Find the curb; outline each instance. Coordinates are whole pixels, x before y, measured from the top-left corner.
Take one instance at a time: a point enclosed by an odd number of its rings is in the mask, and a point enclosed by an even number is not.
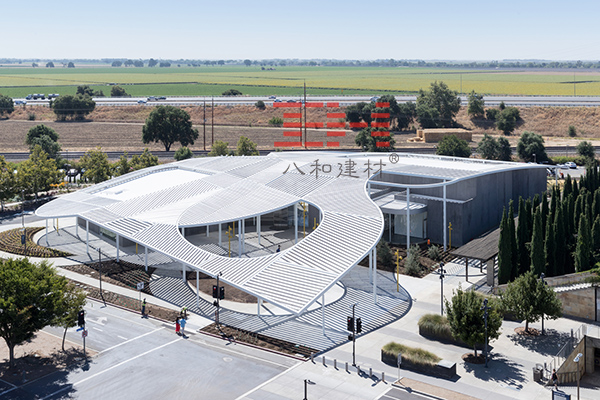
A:
[[[440,397],[416,390],[412,389],[408,390],[406,386],[396,383],[397,381],[393,383],[390,386],[405,390],[408,393],[414,393],[431,398],[431,399],[440,400],[444,400],[446,399]]]

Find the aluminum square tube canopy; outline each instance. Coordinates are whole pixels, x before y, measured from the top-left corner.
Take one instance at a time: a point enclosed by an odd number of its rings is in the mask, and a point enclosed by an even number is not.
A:
[[[375,247],[383,233],[383,214],[367,193],[367,181],[380,170],[399,173],[440,175],[449,180],[508,168],[515,168],[513,163],[460,162],[451,158],[401,155],[398,163],[390,163],[389,154],[379,153],[293,152],[276,152],[266,156],[197,158],[136,171],[58,198],[40,207],[35,213],[42,218],[76,216],[167,256],[189,268],[214,276],[220,272],[223,281],[257,297],[296,314],[303,312]],[[182,236],[179,228],[213,225],[258,216],[294,205],[301,201],[307,202],[322,211],[322,221],[315,231],[287,250],[267,256],[251,258],[228,258],[200,249]]]

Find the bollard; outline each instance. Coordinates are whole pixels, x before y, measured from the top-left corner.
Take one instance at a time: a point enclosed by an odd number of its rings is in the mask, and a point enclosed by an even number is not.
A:
[[[372,367],[370,367],[369,370],[369,377],[372,378]]]
[[[324,355],[322,358],[323,367],[324,366],[326,366],[326,359]]]
[[[334,367],[337,371],[337,359],[334,359]]]
[[[348,362],[345,363],[345,369],[347,373],[348,371]]]
[[[360,366],[357,365],[356,367],[357,369],[357,374],[360,375],[361,375],[361,371]]]
[[[384,383],[386,383],[385,378],[385,372],[382,372],[382,376],[381,381]]]
[[[311,362],[315,363],[314,362],[314,354],[312,351],[310,354],[310,358]]]

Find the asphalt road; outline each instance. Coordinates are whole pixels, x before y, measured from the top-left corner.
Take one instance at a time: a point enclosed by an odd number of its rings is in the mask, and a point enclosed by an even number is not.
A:
[[[216,399],[234,399],[291,367],[300,361],[190,332],[186,339],[176,335],[173,327],[151,319],[143,319],[138,315],[111,307],[104,307],[98,302],[89,300],[86,309],[86,327],[89,333],[86,342],[87,349],[95,349],[99,354],[77,368],[55,372],[43,378],[29,382],[0,394],[0,399],[103,399],[193,399],[197,398]],[[82,343],[81,333],[72,328],[67,332],[67,340],[77,343]],[[62,338],[63,329],[47,327],[44,331]]]
[[[252,105],[261,99],[268,105],[273,105],[275,100],[265,96],[243,96],[239,97],[229,96],[207,97],[197,96],[193,97],[185,96],[171,96],[164,100],[154,100],[150,101],[145,97],[117,98],[103,97],[93,98],[97,106],[128,106],[141,105],[145,106],[160,105],[209,105],[213,103],[217,105]],[[561,106],[580,106],[595,107],[600,106],[600,96],[484,96],[485,105],[496,106],[503,102],[508,106],[540,106],[544,107]],[[328,96],[306,96],[306,102],[338,102],[342,107],[360,102],[369,102],[374,97],[369,95],[361,96]],[[299,101],[304,100],[303,96],[278,96],[277,99],[284,103],[290,100]],[[396,96],[397,102],[416,102],[416,96]],[[26,100],[30,105],[47,105],[50,100]],[[461,96],[462,105],[468,105],[468,96]],[[13,100],[25,100],[25,98],[16,98]]]

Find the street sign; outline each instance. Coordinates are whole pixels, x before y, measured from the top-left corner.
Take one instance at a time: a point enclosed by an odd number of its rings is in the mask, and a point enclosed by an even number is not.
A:
[[[82,338],[83,338],[87,337],[88,333],[88,332],[87,330],[83,330],[82,333]]]
[[[400,368],[402,361],[402,357],[400,353],[398,355],[397,362],[397,366]]]
[[[571,400],[571,395],[566,393],[555,390],[552,391],[553,396],[552,399],[555,400]]]
[[[137,285],[137,290],[141,290],[140,291],[144,289],[144,282],[139,282]]]

